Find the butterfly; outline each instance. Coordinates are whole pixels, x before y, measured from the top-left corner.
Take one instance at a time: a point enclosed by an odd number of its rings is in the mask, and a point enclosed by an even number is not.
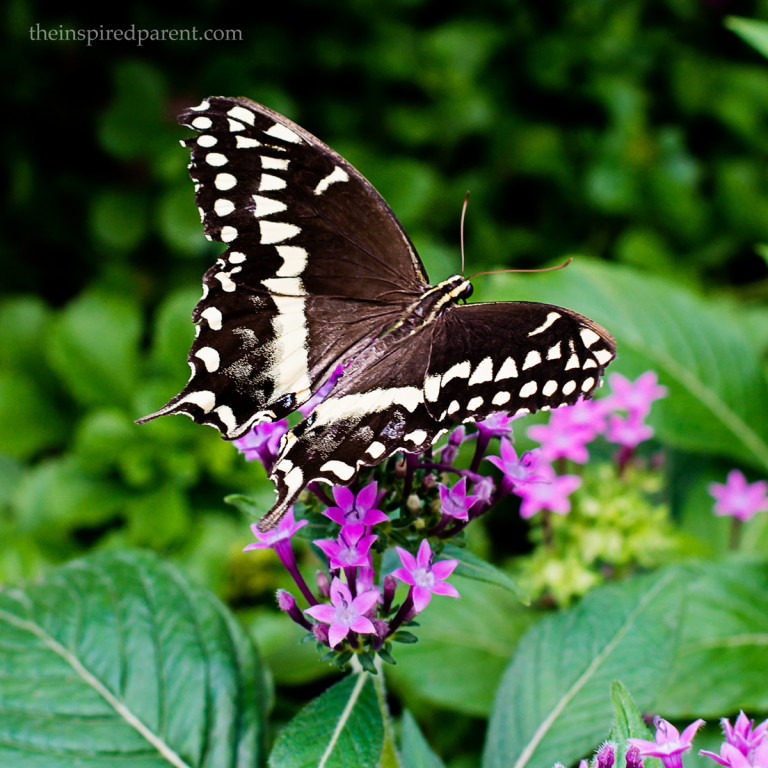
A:
[[[300,407],[341,368],[342,372],[330,393],[284,437],[270,475],[276,486],[277,502],[258,523],[263,532],[275,526],[309,482],[350,485],[361,468],[377,465],[396,452],[422,453],[457,424],[485,419],[494,412],[527,413],[573,403],[594,393],[606,366],[615,356],[615,341],[606,330],[580,314],[554,305],[521,301],[469,304],[473,285],[460,274],[432,286],[407,234],[385,201],[359,172],[331,148],[288,119],[246,98],[213,97],[179,115],[179,122],[197,133],[180,143],[191,150],[190,173],[206,237],[228,247],[203,277],[204,293],[192,313],[197,332],[187,360],[192,371],[188,384],[162,408],[138,421],[179,413],[219,429],[224,439],[235,440],[259,423],[282,419]]]

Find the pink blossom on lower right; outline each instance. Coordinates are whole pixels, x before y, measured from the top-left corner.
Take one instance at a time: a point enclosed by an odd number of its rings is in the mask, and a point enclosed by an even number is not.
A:
[[[749,484],[741,471],[734,469],[729,472],[725,484],[717,483],[711,483],[708,488],[709,494],[717,500],[714,509],[715,514],[722,516],[731,516],[745,522],[759,512],[768,511],[768,481],[759,481]]]
[[[630,745],[637,748],[642,756],[650,756],[660,758],[665,768],[682,768],[682,753],[690,749],[694,737],[700,726],[704,724],[704,719],[698,719],[689,725],[681,734],[676,727],[658,715],[653,721],[656,728],[655,741],[633,738],[627,739]]]

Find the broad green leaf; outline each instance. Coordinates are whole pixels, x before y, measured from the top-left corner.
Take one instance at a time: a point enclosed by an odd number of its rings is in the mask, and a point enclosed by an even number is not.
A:
[[[0,764],[22,768],[62,768],[77,765],[100,768],[129,765],[133,768],[253,768],[263,759],[262,743],[267,696],[260,662],[254,647],[227,609],[207,591],[189,585],[179,571],[144,551],[94,556],[73,562],[50,573],[41,584],[0,591],[0,691]]]
[[[726,17],[725,25],[752,46],[764,56],[768,57],[768,23],[758,20],[743,18],[734,16]]]
[[[379,760],[384,742],[384,726],[372,677],[366,673],[348,675],[304,707],[279,735],[269,758],[270,768],[346,768],[351,765],[357,768],[373,768]]]
[[[458,559],[459,563],[453,573],[457,576],[461,576],[501,587],[507,590],[516,596],[522,601],[524,600],[523,592],[511,576],[468,550],[448,543],[442,550],[439,559]]]
[[[73,397],[85,405],[104,404],[129,404],[132,399],[137,370],[138,345],[141,331],[141,324],[138,306],[122,295],[95,291],[81,295],[68,305],[54,325],[49,342],[48,357],[51,364],[67,385]]]
[[[743,709],[748,712],[768,711],[768,696],[764,676],[755,672],[768,669],[768,565],[764,562],[742,562],[732,559],[719,563],[704,564],[702,575],[691,584],[686,597],[686,609],[682,623],[679,650],[668,685],[659,699],[658,711],[668,718],[717,717]]]
[[[674,446],[696,452],[715,453],[768,470],[768,389],[759,354],[733,314],[684,288],[632,269],[581,259],[559,272],[513,278],[497,277],[490,293],[492,298],[509,300],[519,294],[530,300],[544,301],[568,307],[596,320],[617,338],[618,358],[608,369],[632,378],[652,368],[669,391],[667,398],[654,404],[651,420],[661,439]]]
[[[428,702],[439,707],[479,717],[486,716],[491,708],[494,692],[519,638],[537,616],[534,612],[522,606],[519,600],[507,590],[453,575],[449,581],[460,591],[460,599],[434,596],[427,609],[418,617],[419,627],[412,630],[418,637],[418,642],[412,645],[397,645],[392,649],[398,665],[385,667],[386,675],[406,703]]]
[[[653,740],[653,735],[644,721],[641,713],[630,693],[621,682],[615,681],[611,684],[610,694],[614,715],[614,719],[608,739],[616,744],[615,765],[624,765],[628,745],[627,738],[638,738],[648,740]],[[661,761],[657,758],[644,757],[644,768],[663,768]]]
[[[406,710],[403,714],[401,724],[401,768],[444,768],[444,764],[431,748],[421,732],[418,725],[410,712]]]
[[[522,639],[503,678],[496,697],[487,735],[483,759],[484,768],[516,768],[551,765],[558,760],[567,765],[582,756],[604,739],[611,722],[610,684],[618,678],[632,691],[642,707],[652,702],[660,684],[665,681],[674,658],[676,631],[681,611],[683,588],[690,576],[686,569],[672,568],[658,574],[596,589],[572,610],[547,617],[534,626]]]

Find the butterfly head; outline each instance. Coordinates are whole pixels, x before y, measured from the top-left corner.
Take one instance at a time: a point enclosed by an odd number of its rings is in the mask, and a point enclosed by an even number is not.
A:
[[[462,301],[467,301],[471,296],[473,292],[473,286],[469,280],[462,275],[457,274],[450,277],[436,287],[445,295],[455,302]]]

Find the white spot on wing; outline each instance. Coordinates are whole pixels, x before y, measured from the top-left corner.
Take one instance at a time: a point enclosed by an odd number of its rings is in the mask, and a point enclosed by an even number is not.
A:
[[[582,366],[584,370],[598,367],[598,365],[596,361],[592,358],[588,358],[584,363],[584,365]]]
[[[272,191],[281,190],[286,187],[286,181],[279,177],[266,173],[261,176],[259,187],[259,191]]]
[[[542,394],[547,397],[551,396],[556,392],[558,387],[558,382],[553,379],[546,382],[542,389]]]
[[[226,243],[234,241],[238,236],[238,230],[234,227],[230,226],[226,226],[221,229],[220,236],[222,241]]]
[[[460,406],[460,405],[457,400],[453,400],[449,405],[446,412],[449,414],[452,414],[459,410]]]
[[[486,357],[478,364],[469,380],[468,385],[470,386],[487,382],[492,380],[493,374],[493,363],[491,357]]]
[[[212,166],[219,167],[224,165],[228,163],[228,159],[224,154],[215,152],[211,152],[206,155],[205,159],[206,163]]]
[[[246,257],[244,253],[233,251],[228,255],[228,261],[232,264],[238,264],[242,263],[246,261]]]
[[[261,284],[271,293],[278,294],[284,296],[302,296],[306,295],[301,279],[297,277],[289,277],[277,278],[264,279]]]
[[[499,381],[508,378],[514,378],[518,376],[518,371],[514,360],[512,357],[508,357],[505,361],[496,375],[495,381]]]
[[[200,104],[196,106],[191,108],[191,110],[196,111],[204,111],[210,108],[210,102],[205,98]]]
[[[236,284],[232,280],[229,273],[223,272],[218,272],[214,276],[221,284],[222,290],[226,292],[234,292],[236,289]]]
[[[237,421],[233,411],[229,406],[223,405],[217,407],[214,411],[218,416],[225,427],[227,433],[233,432],[237,425]]]
[[[588,348],[593,345],[596,341],[600,340],[600,336],[595,332],[588,328],[581,328],[580,333],[581,338],[585,346]]]
[[[276,158],[270,157],[266,155],[261,155],[261,165],[263,169],[272,170],[287,170],[290,162],[288,159]]]
[[[505,404],[510,400],[511,396],[508,391],[500,391],[494,396],[492,400],[492,404],[497,406],[501,406]]]
[[[201,391],[191,392],[175,404],[175,408],[179,406],[183,403],[191,403],[201,408],[206,413],[210,412],[215,407],[215,395],[212,391],[202,390]]]
[[[530,381],[523,385],[524,386],[520,389],[519,396],[522,397],[529,397],[533,395],[537,392],[538,387],[536,381]]]
[[[550,360],[559,359],[561,356],[561,342],[558,341],[556,344],[549,348],[547,352],[547,359]]]
[[[306,266],[308,256],[308,252],[304,248],[297,246],[277,245],[276,250],[283,260],[283,264],[279,268],[276,273],[276,277],[286,277],[301,276]]]
[[[245,126],[242,122],[229,118],[228,123],[230,132],[237,132],[245,130]]]
[[[455,364],[442,375],[441,386],[444,387],[454,378],[468,378],[471,370],[470,361],[466,360]]]
[[[231,214],[235,210],[235,206],[233,202],[229,200],[221,198],[215,201],[214,206],[214,210],[217,215],[221,217]]]
[[[202,130],[206,130],[212,126],[212,120],[208,117],[204,116],[200,116],[192,120],[191,124],[195,129]]]
[[[218,173],[214,180],[214,186],[221,191],[226,191],[236,186],[237,180],[234,175],[227,173]]]
[[[293,131],[280,123],[276,123],[264,133],[270,136],[281,139],[288,142],[295,143],[299,143],[303,140]]]
[[[278,200],[255,194],[251,196],[255,203],[254,216],[258,218],[281,212],[287,209],[287,205],[284,203]]]
[[[231,117],[244,122],[250,125],[254,125],[255,119],[254,113],[250,110],[242,106],[238,105],[231,108],[227,113]]]
[[[563,385],[562,390],[563,394],[567,396],[574,392],[577,386],[576,381],[570,380]]]
[[[220,357],[218,352],[212,347],[202,347],[195,352],[195,357],[196,357],[202,360],[208,372],[214,372],[219,368],[220,362]]]
[[[335,183],[348,181],[349,175],[341,167],[336,166],[332,172],[318,183],[314,190],[314,195],[321,195],[328,189],[331,184]]]
[[[205,134],[198,137],[197,142],[198,145],[205,148],[209,148],[216,145],[218,142],[217,138],[209,134]]]
[[[610,350],[606,349],[599,349],[592,352],[600,365],[605,365],[613,358],[613,354]]]
[[[470,411],[476,410],[481,407],[484,401],[481,396],[475,396],[468,402],[467,406],[467,410]]]
[[[244,136],[238,135],[236,138],[236,149],[247,149],[256,148],[261,146],[260,142],[252,138]]]
[[[408,411],[412,413],[423,401],[422,391],[415,387],[397,387],[393,388],[378,388],[362,393],[346,395],[338,398],[329,398],[318,405],[315,410],[317,417],[312,425],[312,429],[344,419],[358,418],[370,413],[383,411],[394,405],[401,405]]]
[[[320,471],[328,471],[333,473],[337,477],[343,480],[349,480],[354,474],[355,468],[343,462],[336,460],[329,460],[320,467]]]
[[[373,459],[377,459],[384,454],[386,450],[385,446],[381,442],[375,441],[366,449],[366,453],[368,453]]]
[[[302,231],[299,227],[288,223],[267,221],[259,221],[260,231],[260,242],[265,245],[281,243],[298,235]]]
[[[561,315],[556,312],[549,312],[544,322],[538,327],[532,331],[528,333],[528,337],[541,333],[549,328]]]
[[[426,431],[421,429],[417,429],[412,432],[405,435],[403,439],[407,441],[411,442],[415,445],[421,445],[426,439],[428,435]]]
[[[211,330],[220,330],[222,326],[222,314],[220,310],[215,307],[208,307],[201,313],[201,317],[207,321],[208,325]]]
[[[590,377],[585,380],[582,384],[581,388],[583,392],[586,392],[594,386],[595,382],[594,378]]]
[[[530,350],[527,355],[524,362],[522,367],[524,371],[539,364],[543,361],[539,352],[535,350]]]

